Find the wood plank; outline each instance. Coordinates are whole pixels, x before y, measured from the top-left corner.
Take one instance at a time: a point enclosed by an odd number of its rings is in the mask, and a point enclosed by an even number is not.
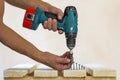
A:
[[[71,78],[59,77],[36,77],[30,76],[26,76],[22,78],[6,78],[3,80],[85,80],[85,78]]]
[[[84,66],[77,63],[74,63],[72,66],[72,68],[68,70],[64,70],[63,73],[63,77],[72,77],[76,78],[85,77],[86,75],[86,70]]]
[[[63,72],[55,70],[47,66],[43,65],[38,66],[35,70],[35,71],[34,70],[33,68],[31,71],[30,65],[29,67],[30,69],[25,70],[27,69],[25,69],[25,64],[24,67],[21,67],[20,65],[16,67],[13,67],[13,69],[10,68],[9,70],[13,71],[12,72],[12,75],[10,71],[7,72],[13,76],[11,77],[4,77],[4,80],[116,80],[116,72],[115,70],[106,68],[107,67],[96,65],[98,66],[94,65],[90,65],[88,66],[84,65],[86,66],[80,65],[75,63],[74,66],[73,64],[71,69],[62,71]],[[14,75],[15,75],[19,76],[17,75],[21,76],[21,77],[14,77]],[[91,76],[86,75],[86,71],[87,69],[87,73]],[[111,70],[113,70],[113,73],[111,73]],[[28,68],[28,64],[26,67],[27,68]],[[14,70],[17,72],[13,72]],[[33,71],[35,72],[33,73],[32,73]],[[19,75],[18,73],[20,73],[20,75]],[[22,77],[21,75],[22,74],[23,74]],[[20,69],[17,69],[18,68]]]
[[[86,71],[84,70],[64,70],[63,72],[63,76],[66,77],[85,77],[86,75]]]
[[[116,78],[114,77],[96,77],[88,76],[84,79],[87,80],[116,80]]]
[[[87,73],[92,76],[95,77],[116,77],[116,70],[107,68],[105,66],[97,65],[88,65],[90,66],[86,66]]]
[[[41,64],[41,66],[40,64],[34,72],[34,77],[58,77],[58,71],[51,68],[45,65]]]
[[[14,66],[4,71],[4,77],[7,78],[12,77],[10,78],[18,77],[22,77],[26,76],[26,75],[31,73],[36,69],[36,65],[34,64],[20,64],[15,66]]]
[[[96,78],[92,77],[80,78],[66,78],[62,77],[50,78],[37,78],[29,76],[25,76],[27,77],[19,78],[8,78],[10,79],[6,78],[3,80],[116,80],[116,78]]]

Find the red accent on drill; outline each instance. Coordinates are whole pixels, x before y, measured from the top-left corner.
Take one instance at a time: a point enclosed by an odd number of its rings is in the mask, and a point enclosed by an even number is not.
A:
[[[28,8],[27,10],[26,8],[26,13],[25,14],[23,23],[23,27],[31,29],[32,25],[33,21],[32,23],[33,19],[32,21],[33,16],[35,13],[35,9],[33,8]]]

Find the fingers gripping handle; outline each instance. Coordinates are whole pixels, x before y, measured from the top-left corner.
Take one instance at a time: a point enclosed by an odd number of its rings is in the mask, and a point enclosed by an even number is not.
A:
[[[56,19],[57,20],[57,24],[58,28],[59,29],[63,30],[64,29],[63,26],[64,28],[63,19],[61,20],[58,19],[56,14],[51,13],[49,12],[45,12],[41,10],[41,9],[37,7],[36,9],[32,8],[28,8],[26,11],[23,22],[23,27],[30,28],[28,29],[36,30],[40,23],[43,23],[48,20],[48,18]]]
[[[59,20],[57,15],[53,13],[47,12],[45,12],[45,16],[48,18],[56,19],[57,20],[57,24],[58,30],[63,30],[64,32],[64,28],[62,27],[64,27],[62,22],[63,22],[64,17],[62,20]]]

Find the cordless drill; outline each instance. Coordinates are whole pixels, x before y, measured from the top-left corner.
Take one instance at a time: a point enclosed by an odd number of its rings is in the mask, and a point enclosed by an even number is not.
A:
[[[51,13],[49,12],[45,12],[41,10],[41,9],[37,7],[36,9],[32,8],[28,8],[26,11],[23,22],[23,27],[30,28],[28,29],[36,30],[38,27],[40,23],[45,23],[43,22],[48,20],[48,18],[57,19],[57,26],[58,30],[63,30],[65,32],[66,40],[67,47],[69,48],[70,52],[70,59],[72,62],[73,54],[72,50],[75,46],[76,42],[76,38],[78,30],[78,26],[77,28],[78,22],[77,24],[78,20],[78,16],[76,8],[73,6],[67,6],[65,9],[63,19],[61,20],[58,19],[56,14]]]

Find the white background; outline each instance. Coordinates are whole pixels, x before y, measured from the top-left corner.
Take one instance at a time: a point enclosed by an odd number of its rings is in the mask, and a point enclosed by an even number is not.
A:
[[[78,26],[79,30],[78,32],[76,46],[74,49],[74,56],[75,62],[77,62],[81,64],[101,64],[106,66],[117,70],[117,75],[119,75],[120,73],[120,25],[120,0],[58,0],[60,1],[52,0],[44,0],[47,2],[63,10],[64,12],[65,7],[71,5],[76,6],[78,13]],[[45,30],[43,28],[40,24],[39,28],[35,31],[29,30],[22,27],[22,23],[25,11],[7,4],[5,4],[5,8],[4,21],[8,26],[33,44],[38,48],[43,51],[48,51],[54,54],[60,55],[67,51],[66,42],[64,34],[60,35],[56,32]],[[0,80],[3,80],[2,71],[5,69],[14,65],[22,63],[33,63],[40,64],[35,61],[12,50],[0,43]],[[116,77],[119,78],[119,76]]]

